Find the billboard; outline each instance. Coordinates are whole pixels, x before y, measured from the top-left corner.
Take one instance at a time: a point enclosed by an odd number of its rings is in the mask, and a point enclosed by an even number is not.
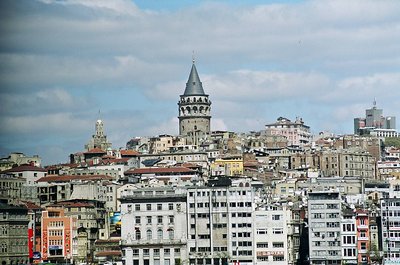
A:
[[[110,213],[109,213],[110,231],[111,233],[115,233],[119,234],[121,229],[121,213],[119,212],[112,212]]]

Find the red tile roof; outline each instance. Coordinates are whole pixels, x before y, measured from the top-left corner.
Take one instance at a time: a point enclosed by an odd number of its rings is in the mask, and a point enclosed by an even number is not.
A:
[[[193,170],[185,167],[169,167],[161,168],[155,167],[153,168],[138,168],[131,170],[126,171],[125,174],[125,175],[129,175],[152,174],[164,174],[183,173],[192,173],[197,172]]]
[[[99,154],[106,153],[105,151],[99,148],[94,148],[89,150],[85,152],[83,153],[85,154]]]
[[[118,243],[120,240],[120,238],[116,238],[114,239],[98,239],[94,242],[97,243]]]
[[[29,210],[38,210],[42,208],[33,202],[29,201],[21,201],[21,203],[25,205]]]
[[[49,206],[49,207],[54,206],[63,206],[67,208],[74,207],[79,207],[94,208],[94,205],[89,203],[83,202],[77,202],[65,201],[63,202],[59,202],[55,204]]]
[[[22,165],[6,170],[0,173],[6,173],[23,172],[27,171],[42,172],[47,172],[47,170],[43,168],[38,167],[30,165],[25,164],[23,165]]]
[[[140,155],[140,153],[134,150],[120,150],[121,156],[135,156]]]
[[[98,252],[94,255],[98,257],[111,256],[122,256],[122,255],[121,251],[101,251],[103,252]]]
[[[37,182],[68,182],[74,180],[112,180],[113,178],[114,177],[103,175],[51,175],[44,177],[37,180]]]
[[[114,164],[122,164],[120,163],[124,164],[128,162],[127,161],[130,159],[126,157],[127,158],[123,158],[117,159],[118,158],[106,159],[102,159],[101,163],[99,163],[105,165]]]

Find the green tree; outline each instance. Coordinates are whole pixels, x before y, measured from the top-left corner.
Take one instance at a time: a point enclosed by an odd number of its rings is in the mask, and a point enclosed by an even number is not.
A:
[[[384,144],[387,148],[389,146],[393,146],[399,148],[400,148],[400,138],[394,137],[389,137],[385,138]]]

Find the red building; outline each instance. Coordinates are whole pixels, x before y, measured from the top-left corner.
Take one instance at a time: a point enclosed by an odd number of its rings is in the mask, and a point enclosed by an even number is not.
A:
[[[48,208],[47,210],[42,212],[41,233],[41,243],[42,241],[41,256],[43,261],[58,262],[58,261],[65,262],[66,259],[72,261],[73,257],[73,239],[76,235],[76,217],[69,217],[65,216],[64,212],[64,208]]]
[[[370,247],[369,228],[369,218],[368,213],[366,210],[358,209],[356,212],[356,218],[357,238],[357,242],[358,264],[370,264],[370,260],[369,251]]]

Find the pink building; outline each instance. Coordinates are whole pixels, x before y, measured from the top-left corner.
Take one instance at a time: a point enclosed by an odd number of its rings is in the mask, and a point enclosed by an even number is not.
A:
[[[288,119],[283,117],[279,117],[275,123],[265,125],[266,130],[266,134],[272,136],[277,135],[286,137],[288,141],[288,145],[303,146],[310,143],[311,138],[310,127],[304,124],[303,120],[301,118],[297,117],[295,121],[293,122]]]
[[[365,210],[360,209],[356,211],[356,218],[357,238],[357,242],[358,264],[370,264],[370,260],[369,251],[370,247],[369,232],[369,219],[368,212]]]

